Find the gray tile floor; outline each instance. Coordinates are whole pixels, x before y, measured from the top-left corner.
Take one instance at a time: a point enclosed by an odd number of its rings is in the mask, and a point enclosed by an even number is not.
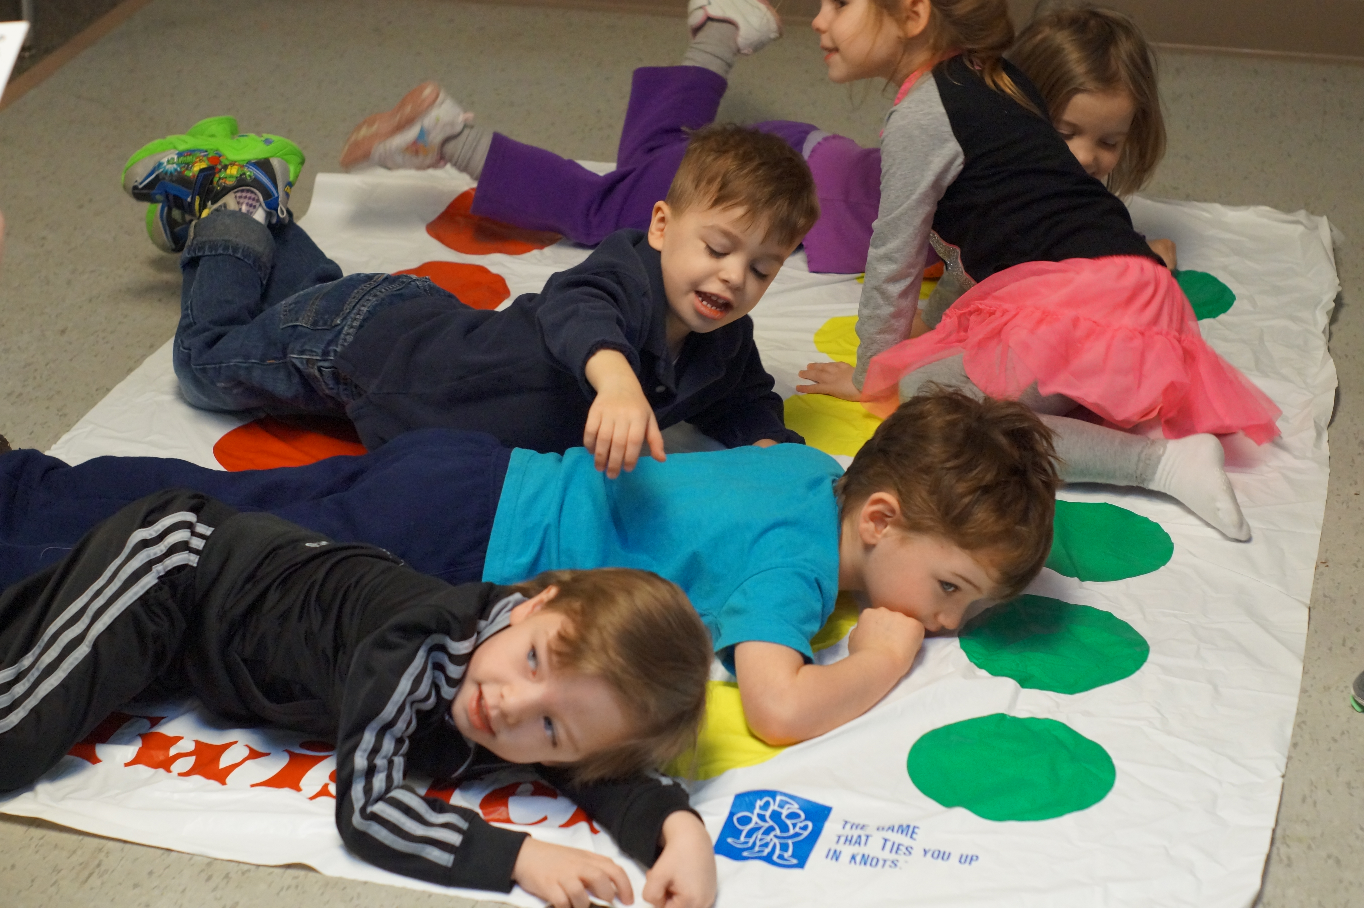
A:
[[[125,157],[146,140],[182,130],[209,113],[234,113],[244,129],[288,134],[312,155],[294,199],[306,211],[315,172],[336,170],[339,146],[358,117],[387,106],[422,79],[440,79],[488,126],[575,157],[611,160],[633,67],[676,62],[685,44],[681,17],[433,0],[237,0],[230,15],[210,0],[157,0],[0,114],[0,204],[11,225],[0,278],[0,430],[17,445],[46,448],[172,333],[177,319],[179,276],[173,259],[156,253],[142,233],[140,208],[118,192],[118,176]],[[1174,53],[1162,56],[1162,85],[1171,132],[1170,151],[1149,191],[1156,195],[1326,214],[1344,235],[1336,251],[1343,288],[1330,343],[1342,383],[1331,433],[1332,478],[1312,608],[1300,704],[1261,903],[1270,906],[1362,905],[1362,718],[1348,707],[1348,683],[1362,669],[1362,67]],[[0,905],[449,905],[422,892],[332,880],[303,869],[253,867],[114,842],[8,817],[0,818]],[[793,27],[786,38],[737,68],[721,115],[728,119],[803,118],[873,145],[888,100],[871,87],[850,90],[825,83],[811,33]]]

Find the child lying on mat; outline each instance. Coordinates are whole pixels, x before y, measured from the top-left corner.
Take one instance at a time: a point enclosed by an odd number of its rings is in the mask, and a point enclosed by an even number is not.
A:
[[[541,293],[524,295],[500,312],[471,309],[421,276],[341,273],[290,217],[286,199],[297,170],[280,137],[226,136],[229,118],[216,118],[139,150],[125,167],[124,186],[135,199],[159,206],[148,228],[163,249],[184,248],[182,310],[173,357],[184,395],[195,406],[217,410],[261,409],[272,414],[345,414],[354,422],[364,444],[373,449],[409,429],[438,426],[489,432],[508,445],[555,453],[582,443],[611,477],[634,467],[643,443],[658,461],[665,457],[660,428],[686,420],[727,447],[802,440],[783,426],[782,402],[761,363],[749,314],[818,214],[810,174],[800,156],[773,136],[722,126],[696,134],[665,200],[655,202],[647,231],[620,231],[604,241],[582,264],[551,277]]]
[[[587,896],[632,903],[632,886],[619,865],[591,852],[555,845],[488,824],[473,810],[421,795],[403,780],[412,770],[443,782],[478,776],[511,766],[528,766],[554,784],[612,833],[625,852],[649,868],[643,897],[654,903],[709,907],[715,896],[715,868],[708,833],[688,805],[687,792],[650,774],[693,742],[703,711],[711,654],[705,630],[679,588],[649,573],[626,569],[546,573],[523,585],[453,585],[421,575],[381,549],[338,542],[268,514],[240,513],[200,493],[168,489],[134,502],[96,527],[57,564],[0,593],[0,791],[31,785],[113,710],[147,689],[192,692],[215,714],[240,724],[277,726],[336,739],[337,830],[351,851],[382,868],[443,885],[509,891],[514,883],[557,906],[586,906]]]
[[[229,474],[168,459],[101,458],[73,467],[30,451],[0,457],[0,566],[25,563],[31,571],[72,542],[72,529],[149,490],[175,484],[201,489],[237,508],[271,510],[333,539],[354,539],[384,547],[416,568],[456,582],[480,580],[506,584],[552,568],[631,567],[653,571],[682,586],[711,634],[713,650],[734,669],[747,719],[753,732],[770,743],[792,743],[820,735],[868,711],[908,672],[926,633],[958,628],[972,604],[1014,596],[1036,576],[1050,551],[1056,476],[1050,433],[1023,405],[946,393],[910,400],[882,424],[842,476],[836,461],[807,446],[746,447],[643,461],[634,472],[609,481],[595,469],[592,453],[574,448],[561,455],[507,449],[487,435],[438,430],[408,432],[369,456],[332,458],[309,466]],[[849,638],[849,657],[830,665],[813,664],[810,641],[831,614],[839,590],[861,593],[869,604]]]

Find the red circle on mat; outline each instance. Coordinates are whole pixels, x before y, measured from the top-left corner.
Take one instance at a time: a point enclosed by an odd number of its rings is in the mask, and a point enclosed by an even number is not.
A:
[[[306,465],[337,455],[360,455],[366,452],[350,422],[340,418],[318,417],[298,417],[286,419],[265,417],[239,427],[224,435],[214,446],[213,453],[218,462],[228,471],[237,471]]]
[[[414,268],[400,271],[395,274],[410,274],[428,278],[442,288],[455,295],[462,302],[471,308],[493,310],[511,295],[505,280],[499,275],[480,265],[442,261],[431,261]]]
[[[550,232],[525,230],[494,220],[470,214],[475,191],[468,190],[452,201],[445,210],[427,225],[427,233],[442,244],[459,252],[470,254],[501,253],[519,255],[556,243],[561,235]]]

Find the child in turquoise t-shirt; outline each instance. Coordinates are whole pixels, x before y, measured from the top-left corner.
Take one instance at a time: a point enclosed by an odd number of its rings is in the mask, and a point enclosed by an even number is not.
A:
[[[842,477],[837,462],[812,448],[791,445],[672,456],[666,463],[642,462],[633,474],[610,480],[594,469],[592,454],[578,448],[562,455],[513,450],[499,498],[484,562],[484,580],[501,583],[554,567],[622,566],[651,570],[682,586],[713,636],[713,650],[734,670],[750,728],[768,743],[791,743],[817,736],[860,715],[882,698],[908,671],[926,633],[957,629],[974,603],[1013,596],[1035,577],[1050,551],[1056,471],[1049,431],[1021,405],[946,393],[909,400],[879,428]],[[862,593],[868,603],[849,639],[849,657],[828,666],[814,665],[809,642],[830,615],[839,590]]]

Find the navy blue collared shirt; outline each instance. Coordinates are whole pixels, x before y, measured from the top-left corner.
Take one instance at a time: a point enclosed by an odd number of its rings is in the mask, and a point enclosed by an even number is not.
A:
[[[585,423],[595,392],[583,373],[589,357],[605,347],[622,352],[634,370],[662,429],[685,420],[728,448],[768,438],[782,443],[805,441],[783,425],[783,406],[754,344],[752,320],[747,316],[709,333],[689,335],[674,362],[666,346],[666,301],[660,257],[640,230],[621,230],[607,237],[582,264],[551,276],[540,294],[525,294],[501,311],[474,310],[447,294],[405,301],[384,310],[369,320],[337,357],[337,365],[361,392],[347,410],[366,446],[373,449],[409,429],[440,427],[488,432],[508,446],[555,453],[582,444]]]

